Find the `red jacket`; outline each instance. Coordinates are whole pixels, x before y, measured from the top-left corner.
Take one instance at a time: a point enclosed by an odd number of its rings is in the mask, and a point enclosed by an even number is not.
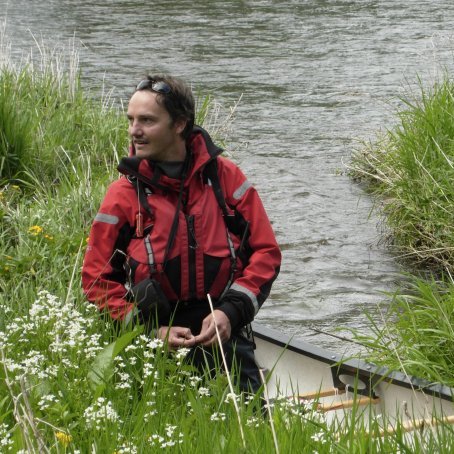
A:
[[[189,142],[192,161],[185,181],[177,232],[164,271],[163,263],[169,235],[178,204],[180,180],[157,174],[150,161],[133,156],[122,160],[118,169],[126,175],[111,184],[92,225],[82,271],[82,285],[87,298],[102,310],[107,309],[114,319],[123,319],[135,307],[128,299],[128,289],[151,274],[160,284],[170,302],[204,300],[208,292],[214,299],[218,299],[230,281],[232,260],[224,220],[210,181],[203,175],[203,168],[211,159],[217,159],[219,180],[228,208],[237,218],[249,223],[246,244],[236,260],[236,268],[231,286],[220,304],[235,325],[241,326],[251,321],[269,294],[271,286],[279,271],[281,256],[272,228],[258,194],[241,171],[232,161],[219,156],[222,150],[214,145],[206,131],[196,126]],[[137,178],[149,184],[154,176],[154,181],[147,188],[147,199],[152,215],[148,214],[137,198]],[[229,234],[237,252],[241,242],[240,234]],[[143,238],[138,231],[136,219],[139,211],[143,218]]]

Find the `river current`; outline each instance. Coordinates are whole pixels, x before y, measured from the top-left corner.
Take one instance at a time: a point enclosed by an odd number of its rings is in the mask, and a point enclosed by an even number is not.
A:
[[[78,46],[84,86],[96,91],[111,91],[114,97],[126,100],[133,86],[143,74],[164,71],[183,77],[200,93],[212,94],[225,112],[241,98],[234,115],[235,119],[227,150],[259,190],[283,250],[282,271],[257,319],[264,324],[313,343],[336,350],[344,348],[336,338],[323,334],[342,326],[366,330],[366,312],[384,300],[383,292],[394,289],[400,279],[400,265],[380,241],[380,220],[371,211],[373,200],[345,174],[345,164],[361,140],[373,139],[377,131],[393,125],[400,97],[414,93],[418,74],[428,86],[445,70],[452,70],[454,43],[454,5],[451,1],[339,0],[276,1],[266,0],[191,1],[95,0],[0,0],[0,21],[4,21],[13,59],[18,60],[32,49],[37,53],[35,39],[49,46],[66,46],[72,39]]]

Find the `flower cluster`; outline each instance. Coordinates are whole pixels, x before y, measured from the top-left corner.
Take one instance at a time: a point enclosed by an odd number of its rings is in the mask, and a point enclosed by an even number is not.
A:
[[[77,310],[72,302],[63,302],[55,296],[45,291],[41,291],[27,314],[16,318],[6,325],[5,336],[1,344],[7,349],[15,350],[16,361],[7,360],[8,371],[17,374],[33,375],[42,378],[55,376],[59,366],[51,363],[58,359],[59,364],[63,364],[67,368],[77,368],[79,363],[72,363],[68,357],[73,356],[93,359],[102,348],[99,334],[91,335],[87,333],[94,322],[94,317],[88,317]],[[93,309],[89,309],[87,302],[87,312]],[[34,351],[33,346],[40,349]]]
[[[55,436],[59,442],[60,443],[65,447],[66,447],[70,444],[72,440],[72,436],[63,432],[60,431],[55,433]]]
[[[11,434],[7,425],[1,422],[0,427],[0,452],[12,451],[13,447],[13,442]]]
[[[183,443],[183,433],[179,432],[177,435],[176,432],[177,426],[169,425],[171,424],[166,424],[165,429],[165,435],[153,434],[148,440],[153,447],[158,447],[162,449],[175,446],[175,445]]]
[[[210,418],[211,421],[225,421],[226,417],[225,413],[220,412],[216,412],[212,414]]]
[[[111,402],[102,397],[99,397],[94,404],[90,406],[84,411],[84,415],[85,421],[87,426],[93,429],[100,430],[105,427],[106,423],[111,422],[109,423],[121,422],[121,421],[117,413],[113,407]]]
[[[52,240],[53,238],[53,236],[46,233],[44,233],[44,228],[38,225],[34,225],[30,227],[29,226],[28,232],[30,235],[35,237],[42,236],[46,239],[48,240]]]

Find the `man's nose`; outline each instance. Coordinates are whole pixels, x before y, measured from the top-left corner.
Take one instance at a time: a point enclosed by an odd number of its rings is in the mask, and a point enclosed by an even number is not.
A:
[[[142,135],[142,130],[138,121],[132,121],[129,126],[129,134],[132,136],[138,136]]]

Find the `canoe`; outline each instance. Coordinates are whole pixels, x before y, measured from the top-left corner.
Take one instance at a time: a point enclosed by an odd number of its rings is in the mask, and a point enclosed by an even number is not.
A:
[[[325,412],[329,421],[342,422],[355,409],[355,418],[362,417],[365,426],[381,417],[384,422],[384,431],[393,431],[398,424],[401,429],[408,431],[441,422],[454,423],[454,389],[440,384],[432,384],[425,380],[364,362],[355,358],[344,358],[340,355],[291,337],[254,322],[253,329],[256,346],[256,359],[266,378],[266,390],[270,400],[284,397],[296,400],[301,403],[315,402],[319,411]]]

